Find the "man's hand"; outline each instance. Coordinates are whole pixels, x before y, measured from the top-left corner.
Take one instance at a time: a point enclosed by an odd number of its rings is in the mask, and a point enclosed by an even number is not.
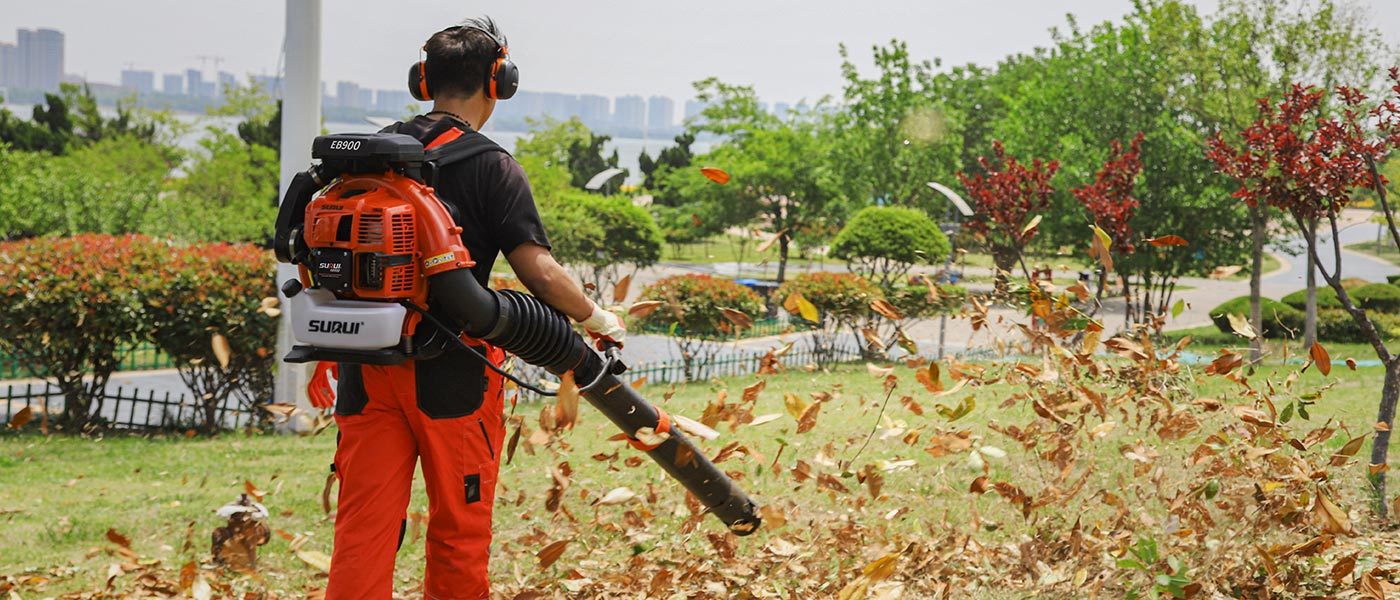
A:
[[[626,335],[625,325],[620,317],[612,312],[595,305],[593,310],[589,317],[581,322],[588,334],[594,339],[599,350],[605,350],[609,344],[621,347]]]

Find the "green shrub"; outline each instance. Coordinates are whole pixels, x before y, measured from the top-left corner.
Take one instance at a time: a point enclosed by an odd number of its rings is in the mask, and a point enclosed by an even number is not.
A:
[[[1400,289],[1393,285],[1385,283],[1371,283],[1348,292],[1353,301],[1368,311],[1392,314],[1400,313]]]
[[[0,239],[29,235],[94,233],[125,234],[143,231],[154,212],[170,167],[166,149],[131,137],[113,137],[79,148],[64,156],[21,153],[0,161]]]
[[[1400,285],[1400,273],[1395,275],[1387,275],[1386,278],[1387,283],[1394,285]]]
[[[175,181],[172,191],[161,198],[159,209],[154,212],[146,231],[187,241],[212,242],[216,241],[263,243],[271,237],[276,216],[279,179],[278,153],[274,150],[260,145],[249,146],[232,133],[212,131],[199,142],[202,149],[185,168],[186,176]]]
[[[777,289],[776,297],[785,302],[794,292],[799,293],[819,311],[819,325],[851,324],[862,319],[871,311],[870,304],[877,299],[882,299],[886,296],[878,287],[866,278],[854,273],[815,272],[801,274],[787,281]]]
[[[0,328],[0,350],[13,357],[32,373],[42,373],[54,380],[64,396],[66,410],[55,420],[58,427],[80,432],[94,415],[101,411],[105,385],[120,363],[119,349],[135,340],[144,326],[138,290],[157,278],[155,265],[166,256],[166,245],[138,235],[117,236],[85,234],[67,238],[45,237],[0,244]]]
[[[1282,302],[1261,297],[1260,302],[1264,328],[1263,335],[1267,338],[1280,338],[1289,336],[1291,331],[1300,331],[1303,325],[1304,315],[1300,311]],[[1229,322],[1227,314],[1237,314],[1247,321],[1250,313],[1250,296],[1241,296],[1221,304],[1210,312],[1212,320],[1220,331],[1228,334],[1234,331]]]
[[[595,298],[611,298],[609,292],[621,278],[637,269],[647,267],[659,261],[664,240],[661,231],[647,211],[634,205],[627,198],[602,196],[580,192],[568,192],[541,204],[541,213],[553,247],[553,253],[560,262],[571,267],[587,283],[591,283]]]
[[[1318,309],[1338,309],[1342,308],[1340,301],[1335,290],[1326,285],[1319,285],[1316,290],[1316,301]],[[1280,301],[1300,311],[1305,310],[1306,294],[1306,289],[1296,291],[1282,297]]]
[[[687,274],[667,277],[652,283],[641,292],[640,299],[662,301],[662,305],[641,320],[646,323],[671,328],[679,335],[710,337],[734,333],[733,326],[720,309],[725,308],[737,310],[754,319],[762,315],[764,309],[762,299],[750,289],[731,280],[700,274]]]
[[[858,211],[839,232],[832,244],[830,252],[833,257],[847,261],[855,271],[879,284],[882,289],[892,290],[914,264],[934,264],[946,258],[950,250],[949,242],[933,220],[924,212],[906,207],[881,207],[871,206]]]
[[[942,313],[956,313],[966,303],[967,293],[966,289],[959,286],[950,284],[938,285],[938,299],[930,302],[928,285],[917,284],[901,286],[886,295],[886,299],[899,310],[906,319],[921,319],[936,316]]]
[[[148,338],[173,358],[181,376],[196,397],[198,427],[210,434],[222,428],[226,401],[234,397],[248,410],[271,400],[275,357],[276,332],[278,324],[274,278],[275,264],[269,252],[248,244],[216,244],[172,247],[146,279],[140,291]],[[222,336],[230,349],[227,367],[222,366],[212,346],[215,335]]]
[[[1321,341],[1348,343],[1368,343],[1352,316],[1342,309],[1318,310],[1318,337]],[[1384,341],[1400,339],[1400,315],[1372,312],[1367,312],[1368,316]]]

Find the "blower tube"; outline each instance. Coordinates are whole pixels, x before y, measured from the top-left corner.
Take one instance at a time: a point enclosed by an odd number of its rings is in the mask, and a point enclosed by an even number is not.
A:
[[[429,277],[430,297],[453,318],[466,325],[466,335],[486,341],[558,376],[572,370],[576,381],[599,381],[581,393],[589,402],[629,436],[645,426],[659,432],[668,428],[669,420],[630,386],[621,381],[612,373],[603,373],[605,362],[575,331],[565,316],[534,297],[509,290],[498,292],[483,287],[467,269],[457,269]],[[643,450],[735,533],[742,536],[756,531],[761,523],[755,503],[675,427],[669,427],[669,437],[660,444]]]

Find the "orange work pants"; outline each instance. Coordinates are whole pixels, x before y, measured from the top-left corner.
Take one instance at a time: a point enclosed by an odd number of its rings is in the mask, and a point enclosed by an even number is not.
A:
[[[461,386],[481,395],[481,405],[470,411],[475,399],[462,398],[458,409],[444,411],[424,405],[417,375],[428,370],[411,361],[397,366],[342,366],[335,420],[340,431],[334,466],[340,482],[331,569],[326,594],[327,599],[390,599],[392,592],[395,555],[402,538],[416,463],[421,459],[429,506],[426,542],[426,573],[422,584],[426,599],[486,598],[490,594],[487,573],[493,503],[504,432],[501,381],[499,375],[457,372],[459,377],[482,377],[477,386]],[[363,392],[358,402],[346,399],[346,383]],[[503,358],[501,350],[491,347],[486,356],[499,365]],[[430,374],[439,378],[448,374],[439,368]]]

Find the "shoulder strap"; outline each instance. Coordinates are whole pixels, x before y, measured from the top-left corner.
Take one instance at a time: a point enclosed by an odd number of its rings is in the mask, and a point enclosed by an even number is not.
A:
[[[437,178],[443,168],[454,163],[460,162],[488,152],[508,153],[496,143],[475,130],[463,131],[453,128],[428,144],[428,148],[425,153],[423,171],[424,179],[429,186],[436,187]]]

